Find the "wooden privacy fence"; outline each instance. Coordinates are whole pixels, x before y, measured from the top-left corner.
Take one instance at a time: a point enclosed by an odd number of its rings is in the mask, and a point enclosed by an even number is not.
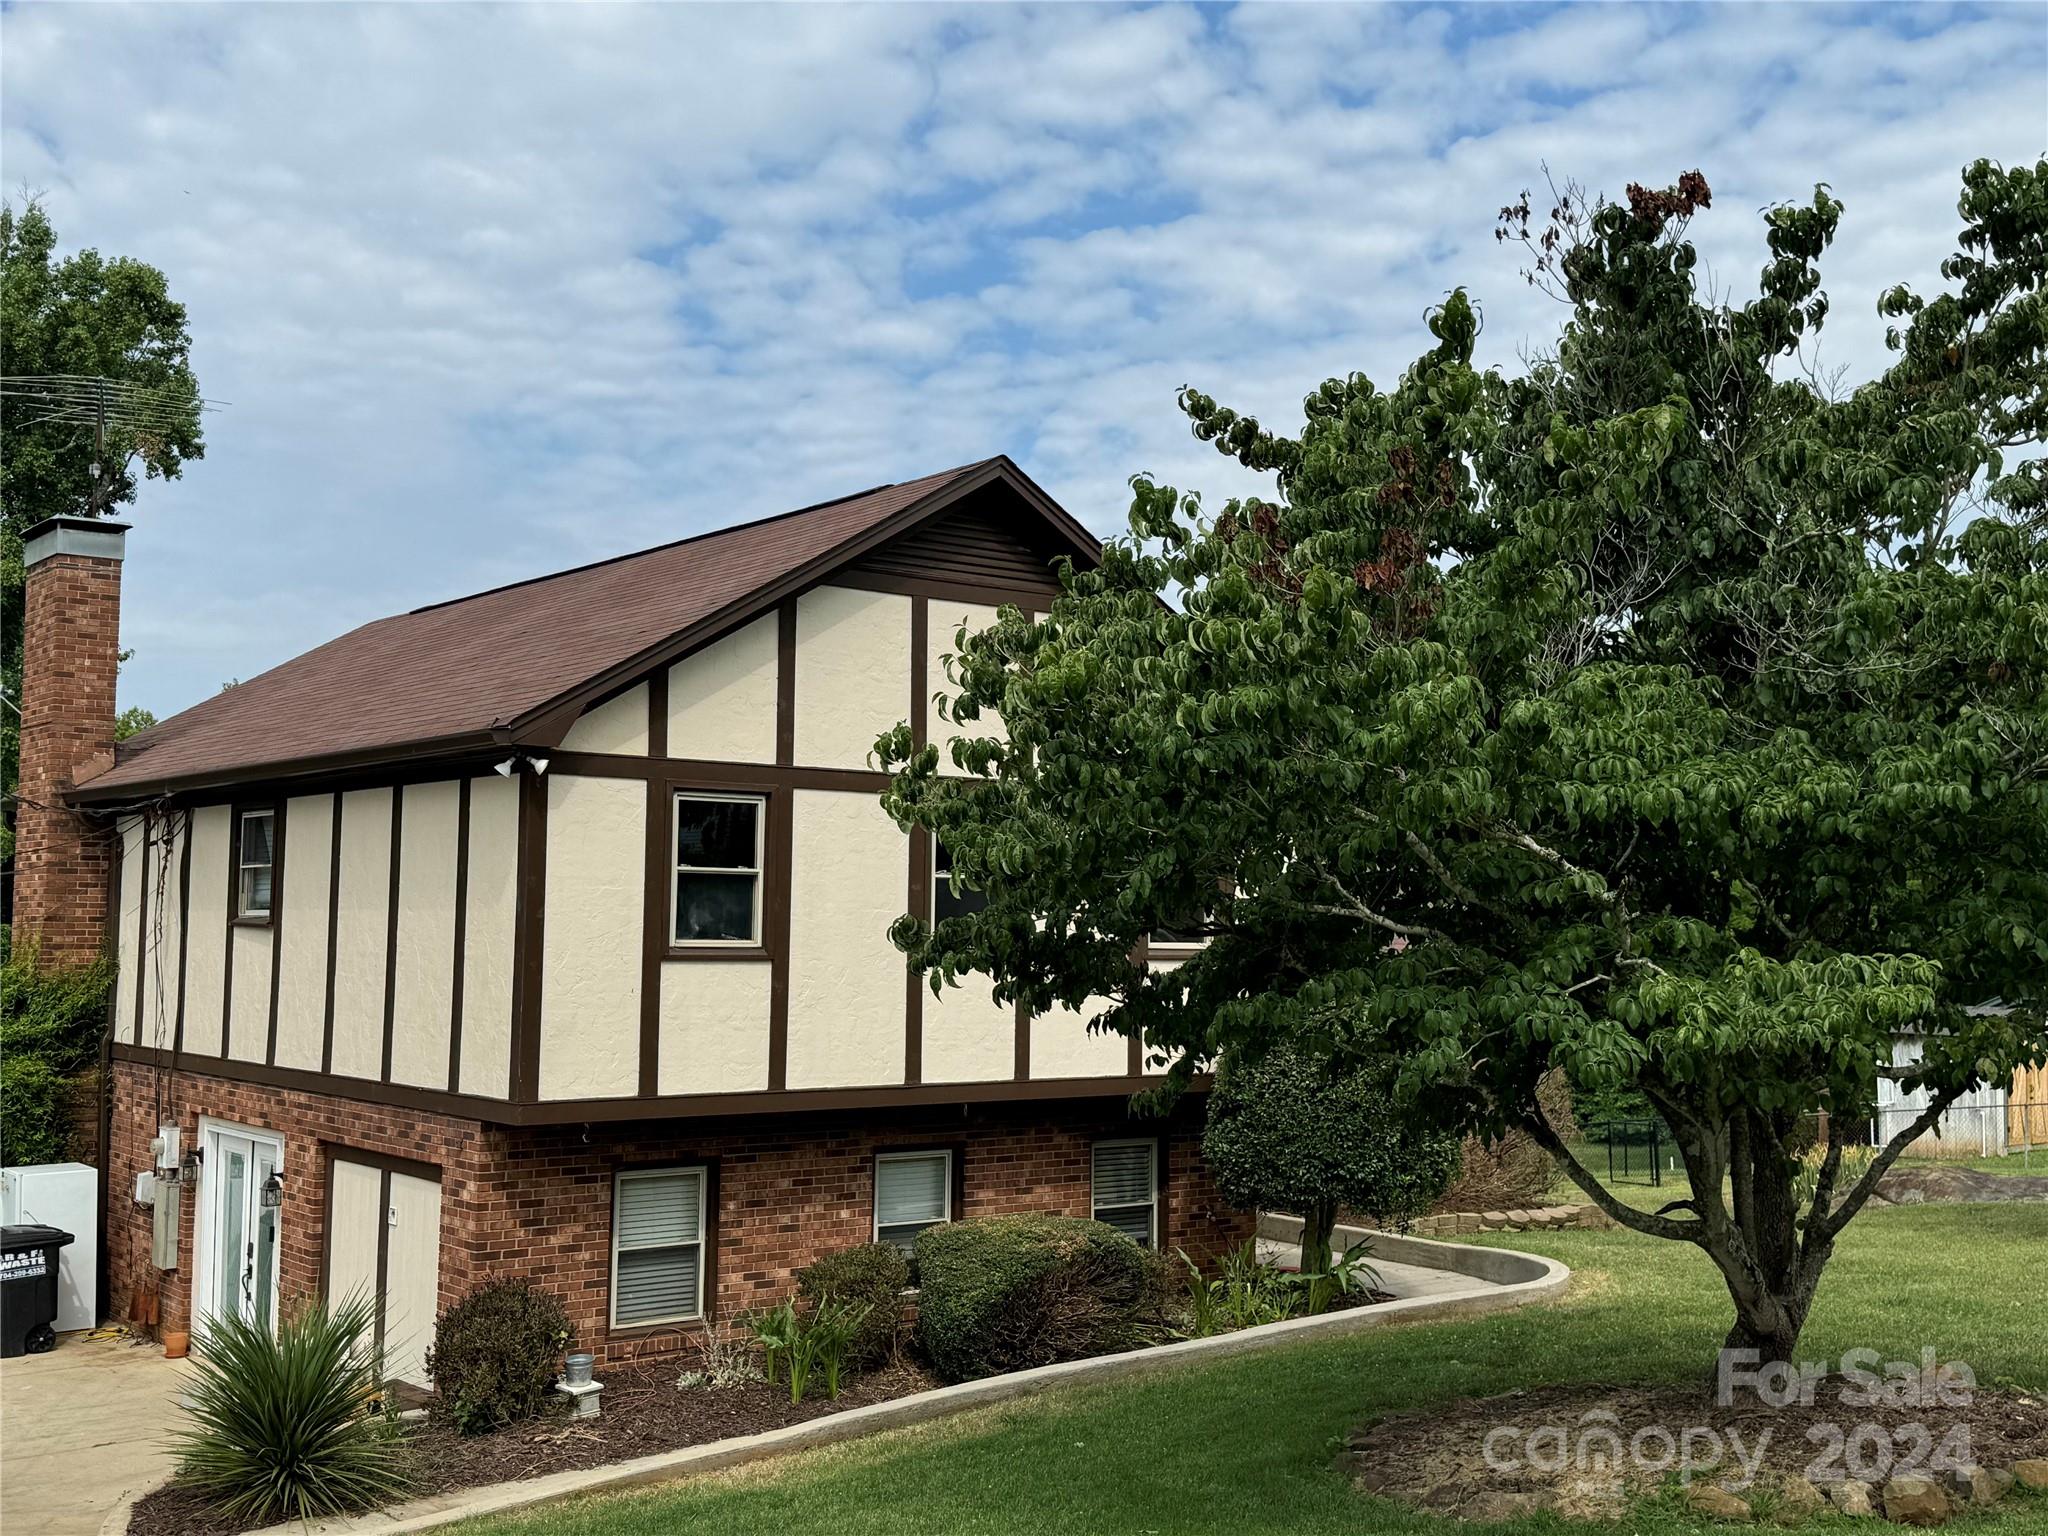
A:
[[[2016,1071],[2007,1107],[2007,1143],[2012,1146],[2031,1145],[2037,1149],[2048,1145],[2048,1065],[2032,1069],[2022,1068]]]

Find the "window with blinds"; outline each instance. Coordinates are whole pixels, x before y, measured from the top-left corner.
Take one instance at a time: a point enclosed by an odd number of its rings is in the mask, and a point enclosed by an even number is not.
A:
[[[952,1220],[952,1153],[947,1150],[877,1154],[874,1182],[875,1241],[894,1245],[908,1255],[918,1231]]]
[[[1144,1247],[1155,1247],[1157,1240],[1157,1143],[1150,1140],[1098,1142],[1093,1147],[1092,1176],[1093,1218],[1122,1232]]]
[[[629,1170],[616,1175],[613,1232],[612,1325],[618,1327],[692,1320],[703,1316],[705,1168]]]

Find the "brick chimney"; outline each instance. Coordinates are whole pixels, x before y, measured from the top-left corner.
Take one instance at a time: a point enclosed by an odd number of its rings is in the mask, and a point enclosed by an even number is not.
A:
[[[120,580],[127,524],[65,515],[44,520],[23,535],[26,584],[13,918],[15,942],[36,939],[44,966],[90,962],[104,948],[114,845],[110,828],[73,812],[62,803],[64,790],[112,762],[119,644]]]

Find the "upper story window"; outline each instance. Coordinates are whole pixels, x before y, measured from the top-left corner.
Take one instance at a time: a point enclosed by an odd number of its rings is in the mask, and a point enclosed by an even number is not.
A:
[[[247,919],[266,919],[271,916],[273,903],[275,814],[272,809],[241,811],[237,828],[237,893],[236,916]]]
[[[935,924],[951,917],[965,916],[982,911],[987,905],[987,894],[954,882],[951,852],[943,844],[934,838],[934,865],[932,889],[932,920]]]
[[[766,800],[759,796],[687,792],[675,795],[675,845],[672,938],[676,945],[759,945],[762,941],[762,874]]]

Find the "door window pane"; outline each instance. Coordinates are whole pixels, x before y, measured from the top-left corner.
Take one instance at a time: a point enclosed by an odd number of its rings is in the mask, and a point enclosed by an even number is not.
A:
[[[238,1318],[244,1316],[243,1299],[246,1271],[245,1239],[249,1181],[247,1151],[224,1140],[219,1144],[223,1159],[222,1176],[218,1195],[216,1261],[217,1310],[220,1316]]]

